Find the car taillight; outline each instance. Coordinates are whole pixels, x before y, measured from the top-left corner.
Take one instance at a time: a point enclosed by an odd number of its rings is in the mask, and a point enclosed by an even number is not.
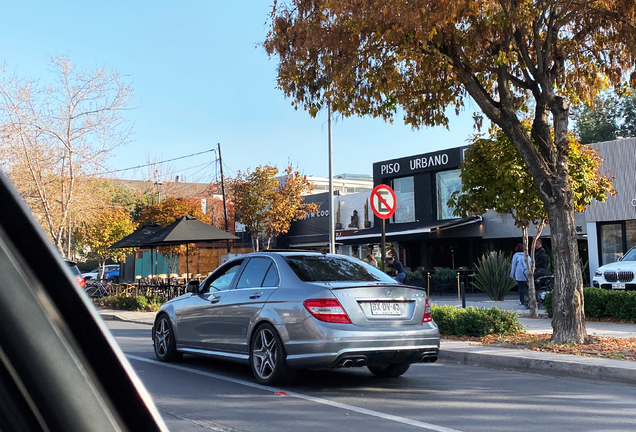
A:
[[[80,287],[84,288],[85,286],[85,279],[82,277],[77,277],[76,280]]]
[[[423,319],[422,322],[428,322],[432,321],[431,306],[430,308],[429,300],[427,299],[425,299],[425,303]]]
[[[312,299],[304,301],[305,308],[317,319],[324,322],[337,323],[351,323],[351,321],[341,304],[337,299]]]

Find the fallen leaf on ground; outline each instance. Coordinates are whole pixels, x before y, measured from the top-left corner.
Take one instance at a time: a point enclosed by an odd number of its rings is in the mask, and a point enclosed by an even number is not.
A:
[[[495,344],[500,347],[519,348],[523,348],[529,350],[577,355],[593,357],[599,357],[628,360],[636,361],[636,338],[623,338],[592,336],[588,336],[583,344],[578,345],[570,344],[558,345],[551,342],[551,334],[540,334],[522,333],[520,334],[507,336],[495,335],[491,335],[481,338],[458,338],[443,336],[445,338],[450,338],[458,340],[474,341],[478,341],[485,345],[491,345]]]

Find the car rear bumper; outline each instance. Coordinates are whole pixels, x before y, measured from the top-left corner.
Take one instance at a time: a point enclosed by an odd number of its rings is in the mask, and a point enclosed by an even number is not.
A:
[[[292,368],[308,368],[341,367],[346,360],[351,359],[355,363],[359,360],[363,360],[358,366],[371,364],[412,363],[420,362],[424,356],[427,362],[437,358],[439,347],[439,331],[436,325],[428,322],[407,330],[396,330],[392,328],[360,328],[356,326],[353,329],[351,324],[327,324],[311,319],[311,323],[304,322],[311,327],[303,330],[312,330],[305,335],[310,337],[299,338],[297,333],[292,335],[292,340],[284,340],[287,356],[287,365]],[[287,327],[292,332],[302,330],[299,328],[295,329]]]

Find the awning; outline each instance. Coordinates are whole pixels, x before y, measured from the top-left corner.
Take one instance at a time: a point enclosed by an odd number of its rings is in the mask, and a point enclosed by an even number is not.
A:
[[[404,241],[403,236],[412,237],[413,241],[428,234],[440,231],[450,229],[482,221],[482,216],[475,216],[467,219],[457,219],[441,221],[435,221],[425,225],[422,225],[408,229],[395,231],[387,231],[385,235],[386,241]],[[350,235],[336,237],[336,241],[350,245],[354,244],[377,243],[381,242],[381,229],[379,225],[373,228],[360,230]],[[392,224],[390,228],[396,227],[396,224]],[[400,236],[400,240],[396,239]]]

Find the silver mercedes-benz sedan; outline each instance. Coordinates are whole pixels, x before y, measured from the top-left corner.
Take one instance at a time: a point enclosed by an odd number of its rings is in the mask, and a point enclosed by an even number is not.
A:
[[[430,306],[424,289],[400,284],[381,271],[357,259],[345,256],[316,253],[284,252],[258,252],[238,257],[222,265],[201,283],[190,283],[186,294],[162,305],[153,326],[152,335],[156,357],[162,361],[176,361],[184,354],[211,356],[250,364],[257,382],[268,385],[291,378],[294,370],[305,369],[367,366],[373,374],[384,377],[396,377],[405,373],[413,362],[436,362],[439,348],[439,331],[431,316]]]

